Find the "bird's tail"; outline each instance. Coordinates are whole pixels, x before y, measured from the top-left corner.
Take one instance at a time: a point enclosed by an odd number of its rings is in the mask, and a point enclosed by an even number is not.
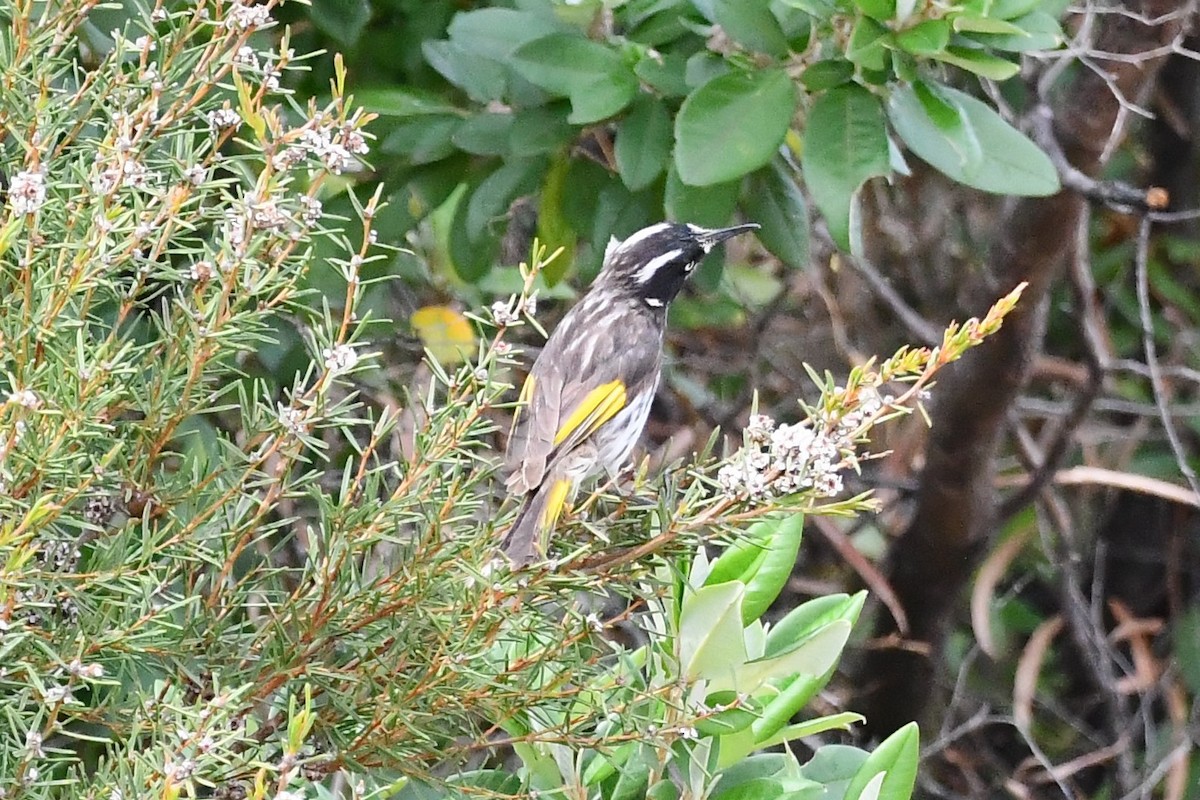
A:
[[[516,566],[522,566],[534,560],[541,551],[543,533],[552,529],[560,516],[572,483],[566,479],[548,480],[526,495],[515,521],[502,542],[501,549]]]

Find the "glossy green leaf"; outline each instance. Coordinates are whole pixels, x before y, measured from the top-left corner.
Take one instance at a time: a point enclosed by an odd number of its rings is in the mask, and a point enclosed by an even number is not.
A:
[[[889,33],[887,28],[872,18],[864,16],[859,19],[852,31],[845,50],[845,57],[865,70],[882,70],[886,67],[887,53],[886,44]]]
[[[1019,66],[1015,63],[978,49],[952,46],[942,52],[929,54],[938,60],[958,67],[991,80],[1001,81],[1006,80],[1016,75],[1019,71]]]
[[[314,26],[334,39],[343,46],[350,47],[355,45],[370,20],[371,8],[369,0],[311,0],[311,9],[308,15]]]
[[[916,723],[909,723],[884,740],[865,760],[847,786],[844,800],[862,800],[867,789],[874,781],[879,785],[877,800],[908,800],[915,784],[919,746],[919,734]],[[882,781],[877,777],[883,775]]]
[[[765,656],[770,657],[784,653],[806,637],[833,621],[842,620],[852,624],[856,621],[866,598],[865,591],[855,595],[837,594],[820,597],[807,601],[791,611],[767,633]]]
[[[790,169],[778,159],[773,163],[752,175],[747,182],[743,206],[748,218],[762,225],[756,236],[770,252],[790,267],[803,268],[809,264],[809,221],[806,201]]]
[[[912,152],[951,178],[967,185],[993,193],[1035,196],[1054,195],[1060,188],[1058,177],[1051,161],[1033,142],[1002,119],[995,110],[975,98],[945,86],[917,84],[893,90],[888,106],[888,115],[894,129]],[[922,101],[919,92],[924,92],[946,107],[954,109],[958,120],[952,125],[948,119],[931,118],[928,100]]]
[[[495,62],[480,55],[453,41],[443,40],[430,40],[422,43],[422,51],[426,62],[452,84],[462,89],[476,102],[484,103],[503,98],[506,88],[505,73]]]
[[[676,170],[672,168],[668,173],[664,194],[664,204],[667,216],[673,219],[691,222],[707,227],[719,227],[728,224],[732,217],[737,204],[739,184],[737,181],[704,186],[691,186],[681,180]]]
[[[895,42],[898,47],[906,52],[920,56],[928,56],[942,52],[948,45],[951,31],[949,23],[944,19],[935,19],[924,21],[912,27],[899,31],[895,35]]]
[[[1053,16],[1041,10],[1035,10],[1010,21],[1022,32],[1009,34],[973,34],[972,40],[993,49],[1012,52],[1023,52],[1054,49],[1062,45],[1065,39],[1061,26]]]
[[[896,0],[854,0],[854,5],[864,14],[876,20],[883,22],[888,21],[894,18],[896,13]]]
[[[803,11],[809,14],[819,21],[826,22],[830,20],[836,12],[840,10],[837,0],[782,0],[786,5]]]
[[[952,25],[955,32],[964,32],[1012,35],[1021,33],[1020,29],[1015,25],[1003,19],[987,16],[976,16],[968,14],[960,14],[953,17]]]
[[[508,113],[498,113],[482,112],[465,120],[453,133],[451,137],[453,144],[461,150],[475,155],[496,156],[508,154],[511,148],[509,140],[515,119],[513,115]]]
[[[852,725],[862,723],[865,719],[862,715],[852,712],[842,712],[834,714],[788,725],[769,737],[757,743],[762,747],[772,747],[787,743],[805,737],[817,735],[832,730],[841,730],[848,731]]]
[[[822,675],[836,664],[849,637],[851,626],[849,622],[839,619],[820,629],[788,650],[778,655],[748,661],[736,669],[730,682],[714,678],[712,686],[715,690],[730,688],[745,692],[753,692],[767,682],[784,679],[797,674]]]
[[[999,19],[1010,20],[1023,16],[1037,9],[1041,4],[1043,0],[994,0],[990,4],[988,16]]]
[[[769,778],[756,778],[739,784],[723,791],[719,783],[716,793],[712,796],[713,800],[779,800],[786,795],[780,781]]]
[[[375,86],[354,89],[354,101],[365,110],[383,117],[404,117],[428,115],[443,115],[456,113],[457,109],[436,95],[411,88]]]
[[[883,111],[879,101],[871,92],[857,85],[847,85],[830,90],[820,97],[811,109],[805,131],[805,143],[802,159],[804,179],[815,202],[825,218],[831,235],[839,246],[849,250],[851,207],[857,200],[857,192],[864,182],[873,177],[887,174],[889,167],[887,136]]]
[[[473,237],[467,232],[468,203],[465,193],[458,203],[452,218],[447,237],[447,247],[454,271],[461,279],[469,283],[474,283],[484,276],[495,263],[499,248],[498,237],[492,236]],[[468,192],[475,187],[468,187]]]
[[[523,109],[517,111],[509,136],[509,142],[513,156],[520,157],[548,154],[563,148],[575,135],[575,130],[568,121],[568,108],[566,103],[558,102],[547,105]]]
[[[648,95],[643,95],[634,105],[631,111],[618,125],[615,146],[615,155],[618,172],[627,187],[635,191],[646,187],[663,172],[669,159],[672,139],[672,122],[670,114],[661,101]]]
[[[635,66],[635,73],[640,80],[664,97],[682,97],[688,93],[689,88],[686,77],[687,57],[676,53],[669,53],[640,59]]]
[[[778,57],[788,53],[788,41],[781,28],[778,19],[770,12],[768,0],[713,0],[713,19],[732,40],[751,50]]]
[[[841,85],[848,82],[853,78],[855,69],[851,62],[841,59],[829,59],[813,63],[801,73],[800,80],[803,86],[811,92],[815,92]]]
[[[504,8],[482,8],[455,14],[448,28],[448,34],[452,40],[474,54],[499,63],[506,63],[517,49],[525,43],[565,30],[550,14],[542,14],[529,11]]]
[[[780,69],[766,69],[750,72],[733,72],[713,79],[691,93],[685,100],[676,119],[675,130],[676,146],[674,160],[681,180],[688,185],[705,186],[734,180],[768,163],[782,142],[795,112],[797,98],[793,84],[786,72]]]
[[[617,113],[632,101],[638,90],[637,78],[618,51],[578,35],[562,33],[549,35],[526,43],[513,52],[512,63],[517,72],[532,83],[556,94],[569,97],[573,108],[569,121],[578,125],[594,122]]]
[[[417,165],[429,163],[442,159],[454,153],[453,135],[462,123],[461,117],[445,115],[426,115],[407,119],[386,136],[380,146],[380,150],[387,154],[404,155],[411,164]]]
[[[827,676],[798,675],[775,684],[780,688],[779,693],[766,702],[759,717],[751,724],[752,738],[755,743],[766,741],[789,724],[793,717],[803,709],[828,681]]]
[[[742,607],[744,624],[748,624],[762,616],[776,599],[786,584],[794,569],[802,538],[804,523],[804,514],[794,513],[781,520],[773,521],[768,535],[764,537],[764,557],[752,576],[746,582],[746,592]]]
[[[741,618],[741,605],[745,591],[745,586],[736,581],[713,586],[700,587],[684,598],[679,624],[678,645],[679,661],[683,676],[692,680],[700,678],[730,682],[734,671],[745,662],[746,656]]]
[[[859,748],[847,745],[834,744],[820,747],[809,761],[800,768],[801,774],[810,779],[827,786],[835,797],[843,797],[845,787],[859,770],[870,754]]]

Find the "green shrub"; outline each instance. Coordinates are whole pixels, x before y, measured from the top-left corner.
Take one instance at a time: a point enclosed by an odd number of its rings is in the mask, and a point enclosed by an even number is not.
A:
[[[989,319],[952,330],[942,350],[905,352],[826,391],[808,423],[776,427],[760,419],[744,450],[723,463],[707,452],[653,480],[640,473],[629,496],[589,496],[559,533],[549,563],[514,574],[492,551],[509,516],[494,497],[494,434],[516,356],[503,337],[512,325],[479,318],[484,334],[468,362],[450,371],[432,359],[424,391],[391,402],[375,344],[392,333],[363,310],[369,264],[389,255],[373,236],[378,194],[347,220],[323,217],[321,201],[342,194],[369,147],[360,130],[369,118],[344,101],[340,74],[326,106],[300,105],[278,90],[279,73],[298,63],[286,43],[270,48],[270,4],[201,4],[198,11],[124,6],[113,30],[113,10],[82,1],[11,6],[0,53],[7,190],[0,230],[0,610],[0,797],[323,797],[332,792],[632,797],[748,797],[762,791],[902,798],[912,789],[916,733],[907,728],[872,755],[848,748],[823,749],[805,766],[786,754],[751,756],[763,747],[851,722],[853,714],[791,723],[831,673],[863,598],[831,596],[798,608],[770,630],[758,620],[782,587],[798,548],[801,511],[849,512],[862,501],[829,501],[833,473],[856,465],[858,444],[874,422],[909,408],[935,369],[996,328],[1014,294]],[[791,467],[760,467],[780,430],[792,438]],[[749,525],[747,533],[710,565],[700,544]],[[628,645],[611,634],[628,620],[642,632]],[[524,273],[526,288],[547,260],[540,250]],[[894,381],[910,382],[899,399],[880,395]]]

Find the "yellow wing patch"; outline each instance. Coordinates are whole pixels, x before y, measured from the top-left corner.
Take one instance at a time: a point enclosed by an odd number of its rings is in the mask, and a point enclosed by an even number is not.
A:
[[[626,404],[626,390],[622,381],[616,380],[597,387],[589,392],[572,412],[557,432],[554,441],[556,447],[578,431],[580,440],[587,436],[618,413]]]
[[[569,480],[558,480],[547,489],[548,493],[546,503],[539,521],[542,530],[549,530],[554,527],[561,513],[571,484]]]

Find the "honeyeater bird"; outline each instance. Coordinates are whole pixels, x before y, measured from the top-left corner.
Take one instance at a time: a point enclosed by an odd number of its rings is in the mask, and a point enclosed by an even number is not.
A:
[[[569,495],[581,480],[602,470],[615,478],[636,443],[646,423],[661,372],[667,309],[695,267],[716,245],[736,235],[760,227],[754,223],[712,230],[685,223],[662,222],[637,231],[621,242],[613,238],[606,249],[600,273],[581,301],[568,312],[544,346],[523,386],[506,453],[507,487],[512,495],[522,497],[522,506],[501,547],[516,565],[527,564],[542,550],[542,538],[555,524]]]

